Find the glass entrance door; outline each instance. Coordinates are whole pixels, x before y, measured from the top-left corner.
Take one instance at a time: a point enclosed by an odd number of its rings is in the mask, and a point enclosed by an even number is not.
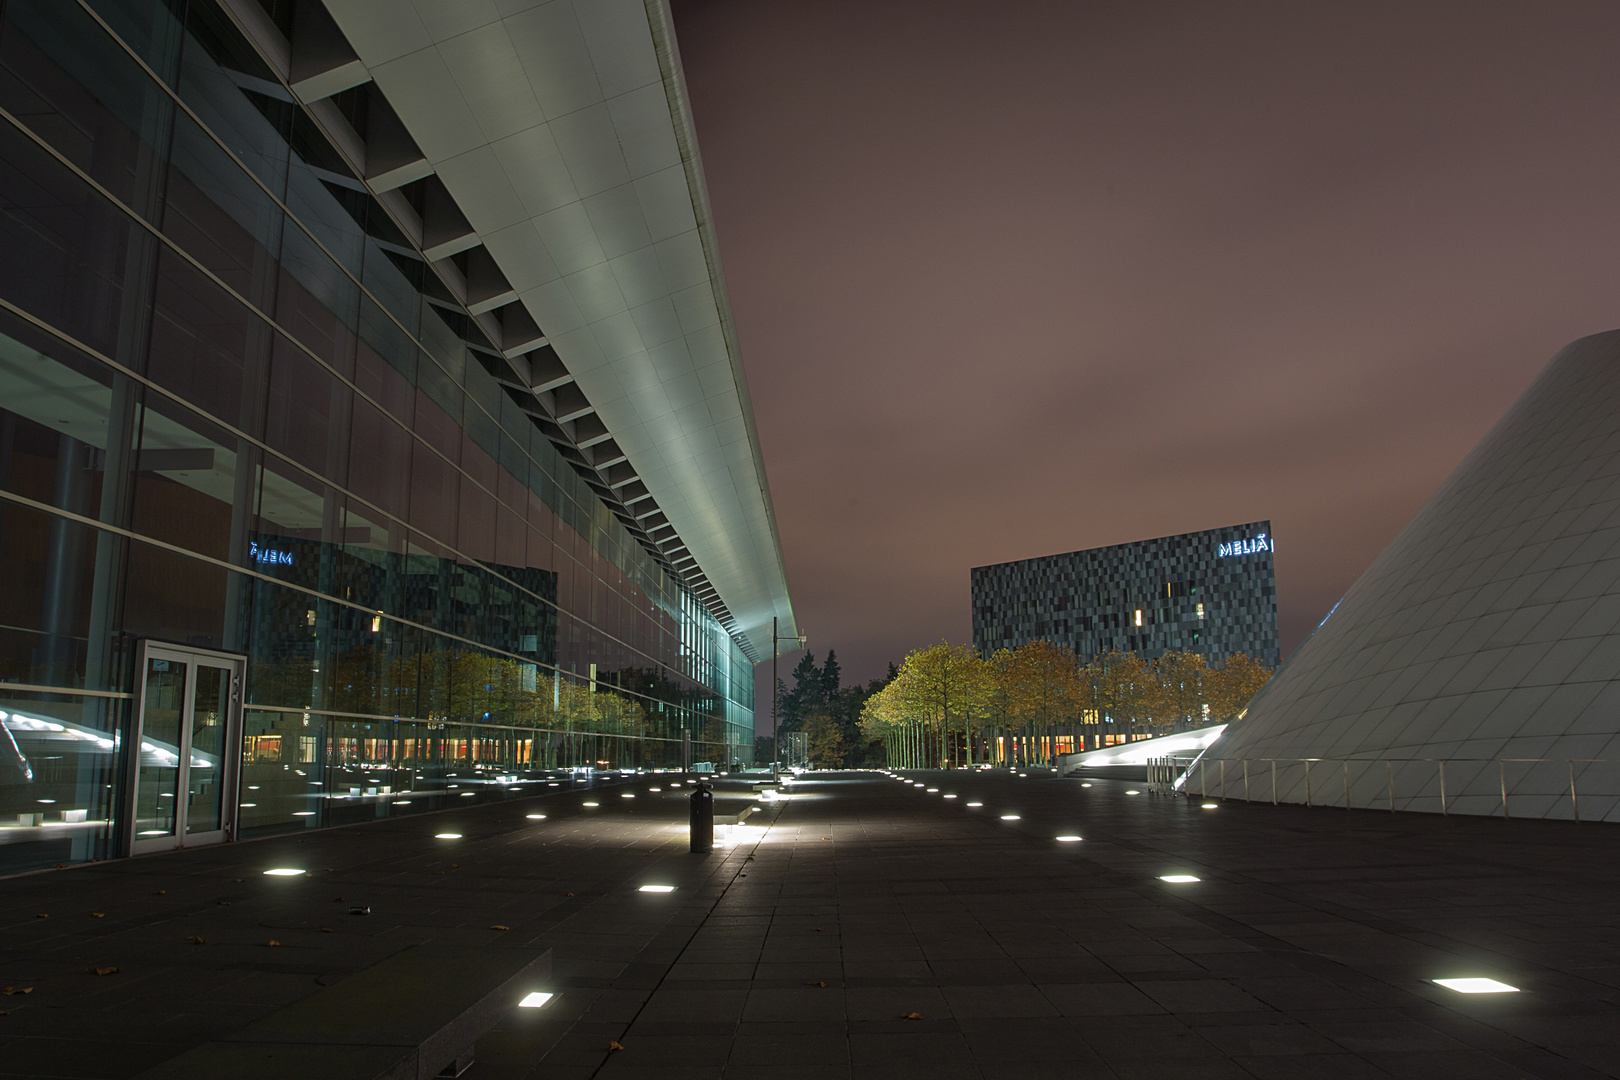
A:
[[[141,649],[131,807],[131,854],[223,841],[232,835],[235,803],[235,785],[241,745],[240,706],[243,659],[229,655],[144,642]]]

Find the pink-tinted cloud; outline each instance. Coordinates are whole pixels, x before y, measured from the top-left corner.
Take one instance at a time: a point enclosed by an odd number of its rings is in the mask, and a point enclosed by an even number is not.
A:
[[[967,637],[970,566],[1263,518],[1274,521],[1284,652],[1301,639],[1564,342],[1615,325],[1620,263],[1619,5],[1611,3],[1003,3],[681,0],[676,25],[797,611],[818,655],[835,646],[849,674],[865,679],[918,643]]]

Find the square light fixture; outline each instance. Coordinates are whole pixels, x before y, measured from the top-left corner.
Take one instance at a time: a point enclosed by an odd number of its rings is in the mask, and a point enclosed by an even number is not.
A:
[[[1215,803],[1204,803],[1200,805],[1202,809],[1210,810],[1215,809],[1219,806]]]
[[[1083,838],[1078,835],[1068,834],[1066,835],[1058,835],[1055,839],[1060,842],[1080,842]]]
[[[581,804],[585,807],[590,808],[599,806],[599,802],[589,801]]]
[[[641,885],[638,891],[646,893],[669,893],[675,891],[675,886],[659,884]]]
[[[525,1008],[539,1008],[545,1006],[555,995],[551,993],[535,991],[528,994],[518,1003],[518,1007]]]
[[[436,839],[458,839],[462,837],[462,834],[445,832],[445,833],[434,834]]]
[[[1468,977],[1464,978],[1436,979],[1432,982],[1459,993],[1471,994],[1515,993],[1520,992],[1519,988],[1490,978],[1480,977]]]
[[[301,876],[306,872],[302,869],[294,868],[272,868],[263,872],[265,876],[275,876],[282,877]]]
[[[965,804],[967,807],[974,808],[982,807],[984,803],[980,802],[969,802]]]
[[[1000,819],[1004,821],[1013,821],[1020,820],[1020,816],[1015,814],[1000,815]]]
[[[525,816],[529,820],[546,820],[546,815],[542,814],[530,814]]]
[[[941,797],[947,799],[955,799],[959,797],[955,794],[946,794]]]
[[[1161,875],[1159,880],[1169,883],[1177,884],[1186,883],[1196,883],[1202,880],[1196,876],[1185,874],[1172,874],[1170,875]]]

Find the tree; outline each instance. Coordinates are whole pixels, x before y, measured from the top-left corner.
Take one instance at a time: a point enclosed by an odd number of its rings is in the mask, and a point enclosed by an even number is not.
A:
[[[841,690],[841,669],[837,659],[835,650],[829,649],[826,659],[822,667],[822,699],[829,702],[837,697]]]
[[[1230,722],[1247,707],[1251,700],[1271,677],[1274,671],[1245,653],[1235,653],[1211,673],[1206,694],[1210,707],[1212,721],[1224,723]]]
[[[800,730],[811,710],[824,703],[825,699],[822,671],[815,661],[813,653],[806,652],[791,673],[793,688],[780,694],[780,727],[782,731]]]
[[[1081,706],[1081,688],[1076,655],[1064,647],[1045,641],[1033,641],[1009,652],[1005,650],[997,653],[991,665],[996,685],[993,703],[995,711],[1009,718],[1029,735],[1044,739],[1059,724],[1076,718]]]
[[[943,641],[926,649],[913,651],[902,664],[893,683],[902,713],[934,730],[945,744],[943,757],[953,766],[957,759],[954,734],[961,731],[966,750],[967,763],[971,763],[974,731],[980,729],[988,712],[994,684],[988,667],[969,646],[953,646]]]
[[[813,767],[827,769],[843,767],[846,750],[843,725],[823,709],[818,709],[805,718],[803,729],[807,737],[809,758]]]
[[[1203,654],[1170,650],[1152,662],[1151,706],[1149,711],[1157,726],[1174,730],[1204,723],[1207,683],[1211,673]]]
[[[1148,667],[1135,653],[1111,651],[1093,658],[1080,672],[1082,704],[1085,708],[1095,714],[1095,723],[1114,726],[1111,733],[1128,738],[1131,728],[1137,723],[1147,718],[1148,692],[1152,676]]]

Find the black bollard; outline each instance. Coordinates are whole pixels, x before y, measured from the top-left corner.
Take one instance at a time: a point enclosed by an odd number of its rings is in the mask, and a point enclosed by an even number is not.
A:
[[[711,787],[706,783],[700,782],[690,796],[690,852],[695,853],[709,853],[713,850],[714,833],[713,796]]]

